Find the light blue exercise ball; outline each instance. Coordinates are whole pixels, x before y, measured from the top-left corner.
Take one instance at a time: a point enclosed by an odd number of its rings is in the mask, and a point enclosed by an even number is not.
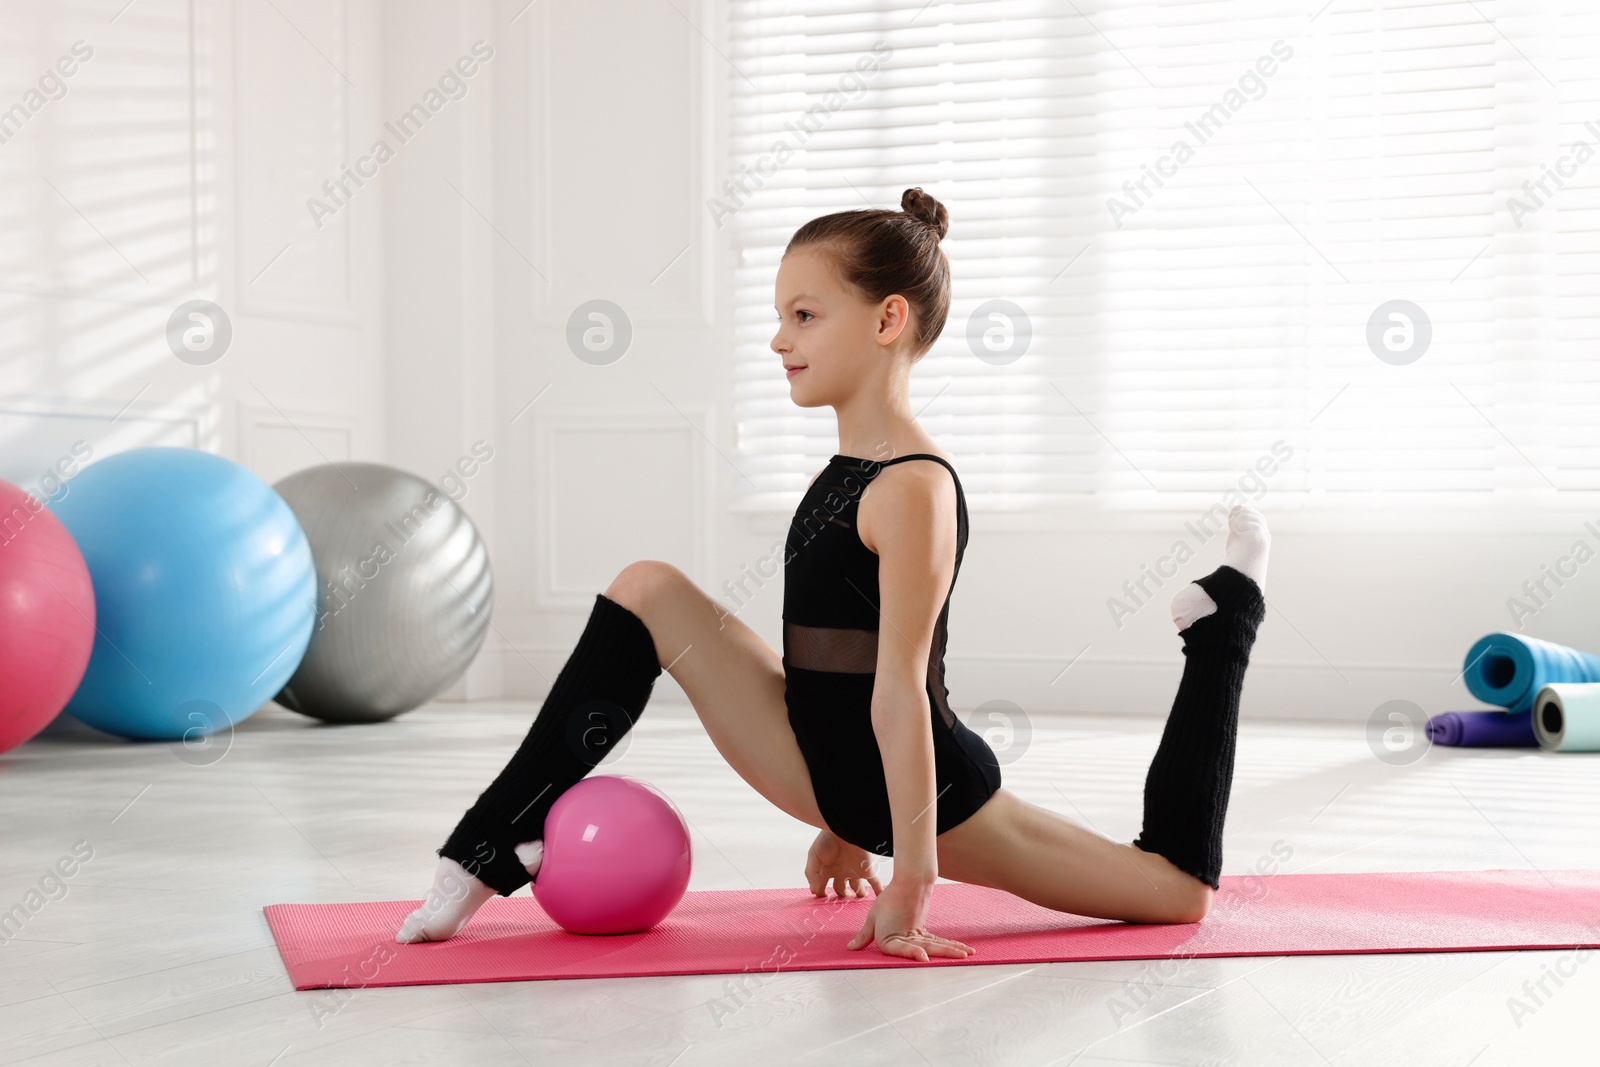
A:
[[[65,709],[73,716],[103,731],[134,739],[188,740],[236,725],[262,707],[297,669],[311,636],[317,592],[315,569],[308,541],[292,510],[270,486],[246,469],[222,457],[192,449],[156,447],[117,453],[86,467],[49,506],[74,537],[87,563],[95,595],[97,633],[86,674]]]

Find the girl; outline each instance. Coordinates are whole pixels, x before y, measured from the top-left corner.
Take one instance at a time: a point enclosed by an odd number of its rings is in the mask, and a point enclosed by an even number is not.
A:
[[[1205,916],[1219,881],[1223,824],[1232,776],[1239,699],[1248,658],[1263,611],[1269,532],[1253,508],[1233,508],[1223,566],[1183,588],[1171,604],[1187,662],[1145,785],[1143,833],[1131,845],[1110,841],[1003,788],[994,751],[949,710],[943,667],[949,599],[967,539],[965,498],[950,459],[914,419],[909,404],[910,369],[942,333],[950,302],[950,270],[939,243],[949,227],[947,210],[915,187],[904,192],[901,211],[857,210],[817,218],[794,233],[775,280],[779,327],[772,341],[798,406],[835,408],[840,452],[811,480],[786,537],[782,656],[670,564],[642,560],[625,567],[602,595],[521,746],[442,846],[433,891],[396,934],[399,942],[450,939],[492,894],[509,895],[538,874],[544,818],[557,797],[587,774],[638,718],[663,667],[682,685],[717,749],[753,788],[786,813],[820,829],[805,868],[814,895],[875,892],[873,902],[850,946],[924,961],[972,954],[971,947],[926,930],[926,909],[937,876],[998,888],[1064,913],[1144,923],[1195,923]],[[885,890],[873,872],[871,853],[895,857],[894,876]]]

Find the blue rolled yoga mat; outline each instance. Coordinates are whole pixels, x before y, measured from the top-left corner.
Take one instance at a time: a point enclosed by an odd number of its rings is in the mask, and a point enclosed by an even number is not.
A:
[[[1508,713],[1530,712],[1536,692],[1551,682],[1600,682],[1600,657],[1534,638],[1504,633],[1492,633],[1478,640],[1467,653],[1464,677],[1469,692],[1483,702],[1504,707]]]
[[[1540,743],[1535,731],[1532,713],[1509,714],[1502,709],[1446,712],[1430,717],[1425,725],[1429,742],[1450,746],[1475,747],[1539,747]]]

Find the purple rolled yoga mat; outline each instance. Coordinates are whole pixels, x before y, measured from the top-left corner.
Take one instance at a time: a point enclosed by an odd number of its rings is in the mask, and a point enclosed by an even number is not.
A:
[[[1426,730],[1430,742],[1443,745],[1467,747],[1540,747],[1534,728],[1532,711],[1509,713],[1503,710],[1450,711],[1433,716],[1427,721]]]

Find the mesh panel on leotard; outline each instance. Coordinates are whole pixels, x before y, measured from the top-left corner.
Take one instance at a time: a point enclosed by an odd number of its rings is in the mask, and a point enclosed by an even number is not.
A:
[[[784,656],[789,665],[807,670],[851,674],[873,674],[877,669],[878,631],[868,629],[806,626],[786,621],[784,625]]]

